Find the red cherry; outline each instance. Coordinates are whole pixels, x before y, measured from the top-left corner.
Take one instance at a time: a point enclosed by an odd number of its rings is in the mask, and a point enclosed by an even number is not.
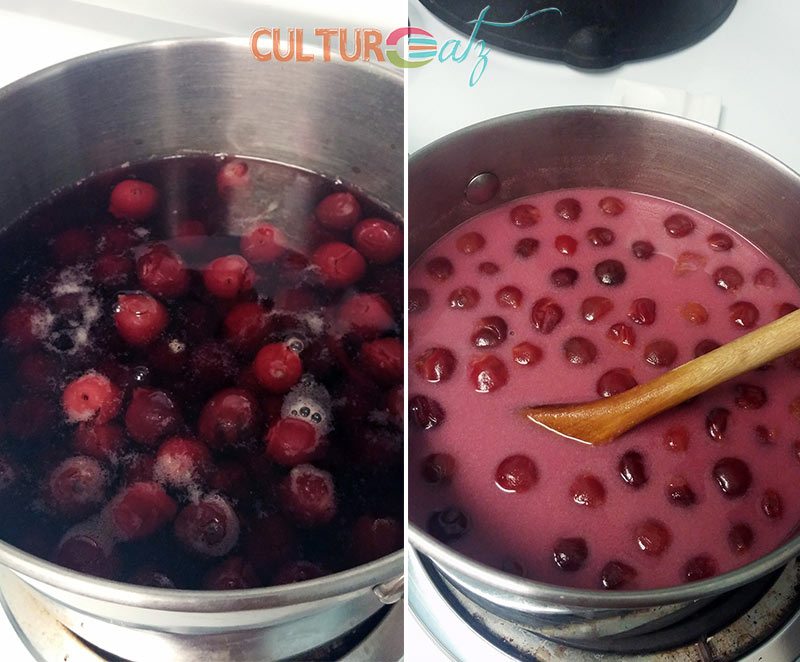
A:
[[[212,568],[205,574],[202,584],[205,590],[220,590],[227,591],[254,588],[260,585],[259,579],[251,565],[240,556],[232,556]]]
[[[555,564],[560,570],[568,572],[575,572],[583,567],[589,555],[588,546],[584,538],[560,538],[556,542],[553,548],[553,560]]]
[[[266,438],[266,455],[275,462],[284,466],[293,466],[318,459],[322,442],[318,432],[310,422],[296,418],[282,418],[269,428]]]
[[[225,196],[230,194],[235,191],[248,189],[250,185],[249,167],[246,162],[239,160],[232,160],[223,164],[217,174],[216,180],[217,190],[221,196]]]
[[[562,320],[564,315],[563,309],[556,301],[549,297],[543,297],[534,302],[531,312],[531,321],[533,328],[544,334],[550,334],[559,324]]]
[[[744,383],[740,383],[735,385],[735,402],[737,406],[742,409],[759,409],[765,405],[767,401],[767,395],[765,390],[761,387],[756,385]]]
[[[354,523],[351,531],[353,555],[354,560],[359,564],[364,564],[386,556],[401,548],[403,544],[403,528],[397,520],[388,517],[378,518],[367,516],[361,516]]]
[[[14,348],[22,350],[34,347],[39,340],[40,333],[46,330],[47,318],[47,311],[37,302],[24,300],[8,310],[2,318],[2,331],[5,342]]]
[[[319,246],[310,259],[318,270],[324,285],[333,289],[342,289],[352,286],[362,278],[366,271],[366,263],[362,255],[355,249],[347,244],[340,242],[330,242]]]
[[[564,355],[568,362],[574,365],[587,365],[593,363],[597,356],[597,348],[591,341],[583,337],[571,337],[564,342],[563,349]]]
[[[569,235],[559,235],[555,237],[554,246],[559,253],[569,256],[573,256],[577,252],[578,244],[576,239]]]
[[[616,561],[611,561],[605,565],[601,571],[601,583],[603,587],[608,590],[613,590],[627,588],[637,577],[638,573],[634,568],[622,562]]]
[[[671,366],[675,363],[678,352],[678,347],[672,341],[661,339],[652,341],[645,346],[644,351],[644,358],[647,363],[656,367],[667,367]]]
[[[637,489],[642,487],[648,482],[649,476],[642,455],[638,451],[629,450],[623,454],[618,463],[617,468],[620,476],[625,483],[631,487]]]
[[[532,227],[538,223],[541,219],[541,214],[538,208],[528,204],[522,204],[514,207],[510,210],[509,217],[512,224],[517,227],[522,228]]]
[[[514,248],[514,253],[525,260],[535,254],[538,250],[540,241],[532,237],[526,237],[517,241]]]
[[[706,430],[709,437],[714,440],[721,441],[724,439],[728,424],[730,414],[729,410],[722,408],[715,408],[710,410],[706,417]]]
[[[540,347],[528,342],[522,342],[515,346],[512,351],[512,355],[515,363],[522,366],[532,366],[538,364],[543,357],[543,352]]]
[[[281,394],[286,393],[299,381],[303,371],[303,367],[299,356],[283,343],[273,343],[265,346],[258,352],[254,364],[254,369],[259,382],[269,393]]]
[[[783,514],[783,501],[780,495],[776,490],[768,488],[763,493],[760,504],[762,512],[769,519],[780,519]]]
[[[377,264],[388,264],[399,258],[403,252],[403,231],[399,225],[379,218],[369,218],[358,223],[353,231],[353,243],[357,250],[370,262]]]
[[[655,252],[655,248],[651,242],[644,240],[637,240],[632,243],[631,247],[631,251],[634,257],[641,260],[649,260]]]
[[[483,235],[477,232],[467,232],[459,237],[456,241],[456,247],[462,254],[469,255],[477,252],[485,247],[486,240]]]
[[[508,373],[505,364],[497,357],[493,355],[483,355],[485,356],[475,357],[470,360],[468,368],[469,381],[477,393],[490,393],[504,386],[508,381]]]
[[[680,312],[681,316],[689,323],[695,325],[703,325],[708,321],[709,315],[707,309],[702,304],[694,302],[688,302],[681,307]]]
[[[606,335],[608,339],[615,343],[627,348],[631,348],[635,345],[636,339],[636,334],[634,328],[625,323],[616,323],[610,327]]]
[[[252,355],[264,344],[270,329],[270,321],[266,310],[257,302],[239,302],[228,313],[223,323],[223,331],[226,341],[239,353]]]
[[[434,453],[425,457],[421,466],[421,473],[423,480],[427,483],[432,484],[445,485],[450,483],[455,472],[456,464],[455,459],[451,455],[444,453]]]
[[[519,308],[521,306],[523,297],[522,291],[518,288],[514,286],[506,286],[499,289],[496,293],[495,298],[499,306],[515,309]]]
[[[233,299],[253,289],[256,278],[255,273],[246,259],[239,255],[233,254],[213,260],[203,271],[203,277],[205,288],[213,295],[223,299]]]
[[[136,265],[138,279],[144,289],[151,294],[165,298],[174,298],[179,297],[186,293],[190,283],[189,272],[183,260],[165,244],[156,244],[143,253],[138,259]]]
[[[345,191],[341,191],[330,194],[322,199],[315,208],[315,217],[320,224],[331,230],[343,231],[351,229],[360,219],[362,215],[361,206],[353,194]]]
[[[745,462],[738,458],[732,457],[726,457],[718,461],[713,467],[712,476],[717,483],[724,496],[728,498],[735,498],[743,496],[749,488],[752,482],[752,475],[748,466]]]
[[[241,237],[240,244],[240,250],[245,259],[251,264],[268,264],[274,262],[283,255],[288,244],[286,237],[280,229],[269,223],[261,223],[247,234]]]
[[[600,479],[593,475],[589,474],[585,474],[577,477],[572,483],[570,487],[570,494],[573,501],[578,505],[593,508],[600,506],[605,502],[606,491],[604,486]]]
[[[364,343],[361,348],[360,360],[365,371],[379,383],[385,386],[393,386],[403,381],[404,371],[404,355],[403,344],[398,338],[382,338]]]
[[[709,339],[704,339],[699,342],[696,346],[694,352],[695,358],[706,354],[720,347],[720,344],[713,340]]]
[[[140,220],[152,215],[159,203],[159,192],[153,185],[146,182],[133,179],[127,179],[115,185],[111,192],[110,199],[109,212],[118,219],[126,218],[127,219]]]
[[[638,383],[629,370],[622,368],[617,368],[608,371],[601,376],[598,380],[596,389],[599,397],[610,397],[628,390],[636,386]]]
[[[759,317],[759,310],[754,304],[744,301],[740,301],[733,304],[729,307],[729,319],[733,325],[745,329],[751,329],[757,324]]]
[[[271,581],[272,585],[281,585],[309,581],[324,576],[327,572],[318,564],[302,560],[298,560],[284,565],[276,572]]]
[[[507,457],[499,464],[495,472],[495,481],[498,487],[505,492],[516,493],[528,492],[538,482],[538,471],[536,465],[533,460],[526,456],[518,454]]]
[[[508,333],[508,328],[507,324],[503,318],[498,316],[489,316],[478,319],[475,324],[471,336],[471,343],[476,347],[481,348],[496,347],[503,343],[507,337]]]
[[[601,319],[614,309],[614,305],[610,298],[598,296],[587,297],[582,303],[580,311],[583,318],[589,323],[593,323]]]
[[[296,552],[296,537],[294,528],[290,525],[276,512],[271,514],[259,514],[258,518],[253,520],[244,542],[244,556],[261,575],[271,574],[278,567],[294,556]]]
[[[426,262],[425,269],[430,278],[438,282],[443,282],[449,279],[454,274],[454,268],[452,262],[447,258],[439,256],[431,259]]]
[[[462,309],[471,309],[477,306],[480,300],[480,293],[474,288],[469,286],[465,286],[452,291],[449,296],[449,305],[451,308]]]
[[[104,286],[111,288],[116,287],[120,287],[128,283],[130,277],[134,270],[134,263],[132,259],[127,256],[118,254],[108,253],[98,257],[93,266],[92,275],[95,281]]]
[[[211,447],[216,449],[243,444],[260,436],[262,419],[261,409],[255,397],[247,390],[236,388],[229,388],[218,392],[207,401],[198,420],[197,428],[200,439]]]
[[[156,480],[166,486],[178,489],[197,485],[205,481],[213,467],[213,463],[211,453],[206,445],[196,440],[182,437],[172,437],[163,442],[157,452],[153,470],[153,474]]]
[[[481,262],[478,266],[479,273],[490,276],[495,275],[500,271],[500,267],[496,263],[488,261],[484,261],[486,262]]]
[[[587,239],[589,243],[596,247],[606,247],[612,245],[615,240],[615,234],[611,229],[602,227],[595,227],[587,231]]]
[[[660,556],[670,546],[672,537],[667,527],[660,521],[653,519],[648,519],[636,525],[635,530],[635,536],[637,545],[641,551],[650,556]]]
[[[718,252],[730,251],[733,246],[733,240],[727,233],[717,232],[719,233],[714,233],[708,236],[707,242],[711,250]]]
[[[330,473],[326,472],[308,464],[302,464],[292,468],[290,472],[282,481],[279,488],[280,500],[284,510],[298,525],[309,527],[330,522],[336,513],[337,507],[333,481]]]
[[[75,571],[107,579],[113,579],[118,575],[121,563],[113,541],[103,532],[102,528],[98,522],[90,520],[76,525],[67,531],[59,543],[52,560],[57,564]]]
[[[239,519],[227,500],[218,495],[211,495],[186,505],[178,514],[174,521],[174,532],[176,538],[186,550],[193,554],[204,557],[219,557],[228,554],[238,542],[240,529]]]
[[[98,510],[105,500],[109,477],[107,473],[96,459],[85,456],[73,456],[65,460],[55,467],[48,477],[46,499],[49,506],[59,514],[71,519],[81,519]]]
[[[777,277],[774,271],[768,268],[762,268],[754,275],[754,284],[758,287],[767,289],[771,289],[776,287],[778,283]]]
[[[461,538],[467,534],[470,528],[470,521],[466,514],[454,507],[449,507],[440,511],[433,511],[428,518],[426,527],[429,533],[438,540],[445,543],[452,542]]]
[[[690,439],[688,430],[683,426],[674,426],[668,429],[667,429],[664,435],[663,442],[667,450],[677,452],[685,452],[688,448]]]
[[[429,293],[424,288],[409,288],[408,295],[408,312],[411,313],[421,312],[425,310],[429,307],[430,299]]]
[[[164,391],[145,388],[135,388],[125,416],[125,425],[129,434],[135,441],[148,446],[155,446],[163,437],[175,433],[181,422],[180,412],[171,397]]]
[[[736,292],[744,285],[744,278],[740,272],[735,268],[730,266],[724,266],[717,269],[712,276],[714,282],[720,289],[731,292]]]
[[[747,552],[752,546],[755,537],[752,529],[748,524],[742,523],[737,523],[732,525],[728,533],[728,543],[730,548],[734,553],[739,554]]]
[[[632,303],[627,316],[636,324],[641,325],[652,325],[656,319],[656,302],[649,298],[644,297],[635,299]]]
[[[675,214],[668,217],[664,222],[664,226],[668,234],[675,238],[681,238],[686,236],[693,232],[695,225],[691,218],[682,214]]]
[[[553,271],[550,276],[550,281],[553,286],[559,288],[564,288],[573,286],[577,282],[579,275],[575,269],[567,267],[563,267]]]
[[[445,419],[445,414],[440,404],[436,401],[425,396],[417,395],[409,398],[409,405],[410,419],[418,427],[424,430],[429,430],[442,424]]]
[[[166,327],[169,320],[166,308],[158,301],[149,295],[143,294],[122,294],[117,297],[117,304],[114,310],[114,320],[117,331],[126,343],[137,346],[147,345],[158,337]]]
[[[573,198],[565,198],[558,201],[555,205],[554,209],[557,216],[566,221],[577,221],[581,214],[582,208],[580,202]]]
[[[712,577],[718,573],[718,566],[715,560],[711,557],[707,555],[701,555],[691,558],[684,566],[682,571],[685,582],[691,582],[698,581]]]
[[[625,209],[625,205],[620,199],[613,196],[606,196],[599,201],[598,206],[603,213],[610,216],[619,216]]]
[[[358,293],[347,299],[339,308],[337,314],[337,327],[341,333],[355,333],[366,339],[371,339],[394,329],[396,325],[390,305],[383,297],[377,294]]]
[[[595,266],[594,272],[597,279],[602,285],[611,286],[618,286],[625,282],[627,275],[626,270],[622,262],[612,259],[602,261]]]
[[[159,484],[151,482],[138,482],[123,488],[109,504],[104,512],[106,521],[109,525],[115,538],[125,541],[147,538],[173,520],[177,512],[177,505]]]
[[[127,443],[122,429],[119,425],[111,423],[102,424],[82,423],[75,432],[73,439],[73,448],[77,453],[95,458],[95,459],[115,464],[119,459],[126,447]]]
[[[78,422],[93,421],[99,424],[106,423],[116,416],[120,409],[122,395],[120,390],[105,376],[92,371],[70,382],[64,390],[62,400],[63,408],[69,422]]]
[[[435,347],[427,350],[415,360],[415,368],[420,377],[432,383],[437,383],[449,380],[455,370],[456,360],[452,352],[445,348]]]
[[[674,505],[684,508],[689,507],[695,504],[697,500],[694,490],[688,484],[685,478],[681,477],[676,477],[671,480],[667,486],[666,492],[669,502]]]

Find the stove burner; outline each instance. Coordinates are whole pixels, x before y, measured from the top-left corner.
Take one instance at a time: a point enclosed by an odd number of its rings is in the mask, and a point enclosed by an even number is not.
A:
[[[546,637],[536,630],[536,625],[526,626],[504,617],[501,609],[494,605],[488,610],[474,596],[468,597],[439,573],[432,562],[412,550],[409,562],[410,607],[433,637],[458,657],[461,645],[467,651],[486,644],[516,659],[558,660],[568,659],[573,662],[635,660],[682,662],[739,660],[759,646],[770,647],[771,656],[764,657],[760,647],[752,658],[781,662],[795,659],[800,631],[800,564],[795,560],[783,570],[706,603],[699,609],[681,613],[679,619],[653,631],[632,630],[624,635],[579,642],[559,640],[554,634],[558,627],[552,627]],[[454,620],[447,624],[443,614],[448,608]],[[455,621],[464,628],[463,632],[455,633]]]
[[[546,7],[557,7],[562,13],[548,12],[510,27],[481,26],[477,37],[492,45],[526,55],[553,60],[561,60],[574,67],[590,69],[601,69],[616,66],[624,62],[652,57],[683,49],[705,38],[724,22],[735,6],[736,0],[611,0],[589,2],[582,0],[513,0],[505,2],[492,3],[484,20],[502,23],[514,22],[524,15]],[[420,0],[431,12],[458,31],[470,35],[474,26],[470,21],[476,20],[487,4],[486,0]]]

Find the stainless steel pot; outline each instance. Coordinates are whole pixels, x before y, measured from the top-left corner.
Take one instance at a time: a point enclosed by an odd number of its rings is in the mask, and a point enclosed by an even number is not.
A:
[[[667,115],[612,107],[573,107],[524,112],[483,122],[441,139],[413,155],[409,164],[410,262],[416,260],[426,248],[458,224],[480,212],[527,194],[572,187],[603,187],[620,188],[658,196],[683,203],[725,221],[758,244],[794,276],[800,280],[800,243],[796,240],[800,218],[800,176],[753,146],[715,129]],[[490,610],[553,638],[585,644],[624,634],[648,632],[683,617],[706,604],[710,599],[752,582],[781,567],[800,553],[800,538],[794,538],[778,550],[738,570],[694,584],[649,591],[613,592],[571,589],[520,579],[473,561],[441,543],[412,523],[409,527],[409,542],[435,565],[452,586]]]
[[[0,227],[5,227],[36,202],[94,172],[160,156],[197,152],[224,152],[267,159],[301,167],[333,178],[340,177],[396,211],[403,209],[403,79],[393,71],[374,66],[337,61],[282,64],[258,62],[241,40],[181,40],[135,45],[81,57],[20,80],[0,92]],[[48,563],[0,541],[0,563],[13,571],[51,615],[82,637],[108,651],[129,660],[172,659],[277,659],[303,653],[339,636],[401,595],[402,551],[345,572],[294,585],[238,591],[208,592],[150,589],[92,578]]]

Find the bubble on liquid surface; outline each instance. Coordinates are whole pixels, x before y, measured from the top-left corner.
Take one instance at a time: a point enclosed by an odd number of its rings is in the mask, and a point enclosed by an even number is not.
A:
[[[78,354],[91,343],[91,334],[92,328],[102,315],[101,303],[91,287],[91,277],[84,266],[64,268],[58,275],[50,290],[54,300],[63,297],[71,297],[73,302],[68,306],[62,305],[59,310],[53,310],[53,300],[46,313],[38,316],[34,323],[36,335],[41,338],[48,349],[59,354],[72,355]]]
[[[295,418],[305,421],[314,426],[320,436],[327,434],[331,429],[331,411],[332,405],[330,395],[326,388],[314,380],[308,373],[301,380],[285,397],[282,405],[281,414],[282,418]]]

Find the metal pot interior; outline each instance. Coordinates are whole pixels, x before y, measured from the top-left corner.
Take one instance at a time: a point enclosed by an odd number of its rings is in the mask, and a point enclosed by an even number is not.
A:
[[[750,145],[716,129],[658,113],[611,107],[564,107],[518,113],[480,123],[439,140],[413,155],[409,164],[410,264],[447,232],[474,215],[520,197],[545,191],[581,187],[619,188],[669,199],[690,206],[726,223],[760,246],[800,282],[800,245],[796,240],[800,215],[800,177],[784,165]],[[617,611],[679,605],[720,594],[752,581],[784,565],[800,552],[800,538],[795,538],[776,551],[740,569],[696,584],[656,590],[608,593],[564,588],[520,579],[471,560],[440,543],[411,522],[408,535],[412,546],[431,559],[453,585],[483,602],[517,614],[523,623],[533,615],[571,613],[595,618],[600,610]],[[492,173],[483,178],[482,192],[497,190],[491,198],[474,205],[470,182],[481,173]]]

